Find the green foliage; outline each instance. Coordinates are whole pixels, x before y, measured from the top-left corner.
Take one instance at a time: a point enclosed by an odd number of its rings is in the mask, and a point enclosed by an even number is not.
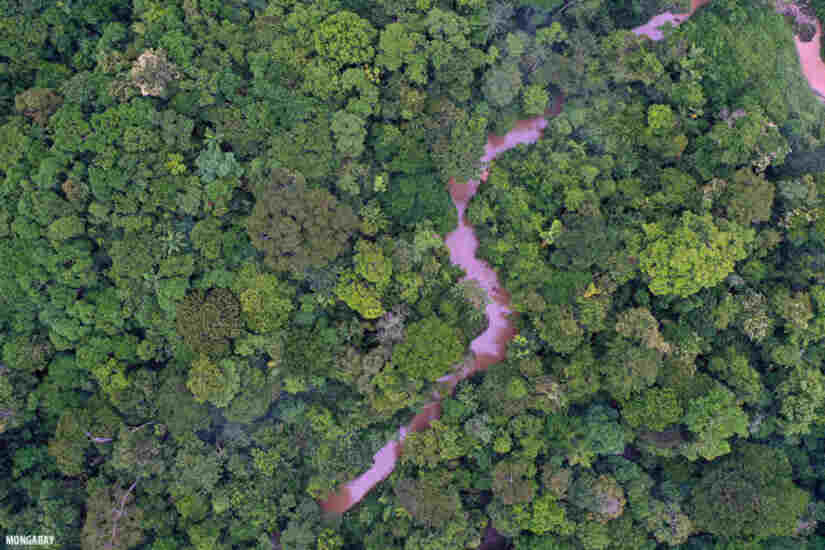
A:
[[[565,518],[565,509],[550,495],[545,494],[531,502],[531,514],[525,530],[540,535],[547,533],[566,534],[572,529],[572,523]]]
[[[577,1],[322,0],[22,2],[0,2],[0,443],[0,526],[8,533],[47,533],[65,548],[239,548],[435,550],[490,546],[489,522],[519,550],[652,550],[659,547],[781,550],[821,547],[821,472],[825,342],[821,151],[825,113],[801,76],[792,35],[810,32],[747,0],[713,0],[655,45],[627,30],[664,11],[687,12],[687,0]],[[509,295],[514,333],[502,361],[476,373],[449,397],[437,378],[475,365],[467,343],[486,326],[487,291],[450,262],[444,239],[458,221],[446,184],[478,177],[484,167],[490,171],[466,210],[483,258],[500,278],[495,299]],[[376,452],[433,399],[434,390],[443,395],[439,415],[426,430],[408,431],[394,471],[341,520],[318,503],[369,468]],[[521,115],[542,116],[551,102],[560,110],[535,143],[510,149],[482,167],[488,135],[512,129]]]
[[[367,132],[365,128],[365,120],[353,114],[343,111],[337,111],[333,116],[331,124],[331,128],[336,138],[336,143],[338,151],[346,157],[357,158],[364,152],[364,142]]]
[[[656,82],[664,72],[664,67],[661,60],[643,43],[639,44],[637,39],[628,30],[618,30],[601,39],[601,47],[606,54],[601,61],[606,66],[612,66],[611,77],[616,83],[639,81],[649,86]]]
[[[86,517],[82,533],[82,547],[86,550],[97,548],[108,547],[125,550],[139,544],[145,537],[143,526],[144,511],[136,505],[133,492],[134,486],[129,490],[116,486],[111,488],[104,485],[92,488],[86,503]]]
[[[761,175],[754,174],[749,168],[743,168],[734,175],[733,182],[728,186],[727,191],[730,197],[727,206],[728,217],[740,225],[747,227],[751,223],[765,222],[770,219],[776,186]]]
[[[209,260],[215,260],[221,257],[222,239],[221,223],[219,219],[210,216],[196,223],[191,232],[191,238],[193,247]]]
[[[380,231],[386,230],[389,225],[389,220],[381,208],[377,201],[370,201],[359,213],[361,220],[360,231],[366,235],[373,236]]]
[[[479,116],[469,116],[462,112],[454,124],[449,125],[449,131],[442,134],[432,148],[431,156],[440,173],[441,182],[453,179],[459,183],[464,183],[468,180],[479,176],[481,166],[480,159],[484,152],[484,147],[487,136],[487,119]]]
[[[762,384],[760,374],[749,362],[748,357],[733,347],[729,347],[724,353],[712,358],[709,365],[711,371],[721,375],[729,387],[733,389],[737,396],[748,403],[754,403],[761,399],[765,390]]]
[[[230,290],[221,288],[215,288],[208,290],[192,290],[177,307],[177,331],[191,351],[217,357],[225,355],[230,351],[230,340],[241,336],[243,327],[242,306]]]
[[[356,246],[357,252],[354,257],[355,267],[355,273],[346,272],[340,276],[335,292],[338,298],[345,302],[351,309],[358,311],[361,316],[367,319],[376,319],[385,313],[380,299],[390,283],[392,270],[392,264],[389,258],[385,257],[379,246],[366,240],[359,240]]]
[[[600,365],[600,370],[602,374],[602,385],[611,395],[620,400],[627,400],[632,393],[641,391],[650,386],[655,382],[662,366],[662,353],[658,350],[644,347],[623,338],[614,338],[608,344],[607,352]]]
[[[779,132],[775,124],[763,114],[761,110],[756,109],[741,117],[718,123],[714,125],[709,133],[701,137],[698,141],[699,148],[696,154],[696,161],[700,173],[705,177],[715,172],[723,174],[732,170],[724,171],[725,167],[736,168],[746,164],[751,166],[759,173],[770,165],[781,165],[790,149],[786,140]]]
[[[394,178],[391,182],[388,192],[381,195],[379,199],[384,209],[390,217],[398,223],[410,228],[425,220],[431,220],[437,233],[443,235],[454,229],[458,221],[455,209],[451,204],[448,192],[440,179],[433,174],[422,174],[414,176]]]
[[[699,12],[686,26],[680,26],[678,34],[684,39],[695,44],[704,51],[705,62],[700,66],[704,91],[715,110],[743,103],[760,104],[779,127],[785,124],[788,119],[810,110],[816,101],[800,72],[797,55],[791,39],[793,28],[771,10],[749,10],[738,2],[725,7],[712,6]],[[795,126],[794,134],[810,124],[816,124],[815,116],[803,116]],[[774,84],[763,85],[757,84],[782,82],[781,87]]]
[[[523,89],[522,94],[522,108],[524,113],[529,116],[538,116],[543,114],[548,107],[550,99],[549,95],[545,89],[539,85],[533,84]]]
[[[504,107],[510,104],[518,95],[522,86],[522,76],[517,64],[510,62],[504,64],[498,68],[490,69],[485,80],[484,91],[485,96],[490,102],[499,107]]]
[[[268,333],[279,329],[286,325],[289,317],[294,308],[293,299],[295,292],[294,288],[274,275],[261,272],[254,263],[247,263],[240,270],[233,284],[233,290],[239,298],[242,314],[249,329],[259,333]]]
[[[619,413],[612,408],[599,404],[589,406],[581,419],[562,413],[556,413],[548,416],[546,422],[546,432],[552,446],[557,445],[560,453],[572,465],[580,464],[587,467],[591,466],[598,455],[620,455],[631,438],[629,430],[618,422]]]
[[[674,390],[669,388],[648,388],[622,406],[622,417],[634,428],[644,427],[654,431],[662,431],[670,425],[680,421],[683,414],[683,410]]]
[[[690,212],[684,212],[678,224],[667,227],[661,224],[644,224],[645,246],[641,251],[639,260],[641,268],[651,279],[650,288],[653,293],[659,295],[672,294],[685,297],[717,284],[733,271],[735,262],[744,259],[747,253],[745,247],[755,239],[755,233],[750,229],[744,229],[734,223],[716,223],[709,215],[697,216]]]
[[[468,454],[473,444],[458,427],[448,426],[438,420],[434,420],[429,429],[423,432],[414,432],[409,434],[404,442],[405,452],[402,456],[402,463],[412,462],[420,467],[434,468],[443,463],[459,458]]]
[[[27,372],[33,372],[41,370],[46,367],[54,353],[53,346],[47,341],[37,335],[20,335],[9,337],[5,342],[2,349],[2,358],[6,365],[15,370]]]
[[[380,295],[374,287],[354,277],[348,277],[345,275],[339,282],[335,290],[336,296],[347,304],[352,309],[357,312],[366,319],[375,319],[383,315],[385,311],[381,303]]]
[[[129,386],[129,382],[126,375],[126,365],[122,362],[118,361],[114,358],[110,358],[99,363],[92,368],[92,373],[103,391],[108,396],[113,397],[118,393],[126,390]]]
[[[399,480],[393,487],[397,499],[401,505],[417,522],[429,526],[443,525],[456,517],[461,511],[462,507],[458,492],[454,489],[446,491],[444,482],[449,480],[448,472],[441,470],[423,475],[416,480],[406,479]]]
[[[647,118],[648,126],[655,135],[661,135],[668,132],[670,130],[677,124],[670,106],[666,105],[651,105],[648,109]]]
[[[198,168],[200,177],[208,184],[218,179],[230,177],[239,177],[242,171],[235,157],[234,153],[223,153],[221,150],[217,141],[211,141],[206,149],[199,154],[195,161]]]
[[[610,542],[609,531],[607,524],[591,520],[578,523],[576,527],[576,536],[585,550],[600,550],[608,547]]]
[[[223,359],[216,362],[210,359],[206,355],[202,355],[192,363],[186,384],[198,403],[208,401],[218,407],[227,407],[239,390],[241,381],[237,365],[232,359]]]
[[[338,11],[325,19],[313,32],[314,45],[319,54],[341,65],[368,63],[373,59],[375,52],[372,45],[377,33],[373,26],[366,20],[349,11]]]
[[[396,369],[411,379],[434,382],[442,376],[449,373],[451,368],[462,360],[465,348],[465,343],[458,332],[449,325],[434,317],[429,317],[407,326],[404,340],[393,349],[392,362]]]
[[[825,400],[825,377],[819,369],[800,367],[792,370],[786,379],[777,386],[776,394],[780,404],[777,421],[782,432],[788,435],[805,434],[810,433],[812,423],[821,424],[825,418],[823,414],[822,405]]]
[[[793,533],[810,499],[810,495],[793,484],[790,464],[782,451],[761,445],[745,444],[732,455],[709,466],[693,491],[692,508],[697,526],[701,529],[725,538],[763,539],[772,536],[787,536]]]
[[[298,274],[311,267],[322,267],[347,249],[350,235],[357,227],[358,222],[350,207],[340,203],[325,190],[308,188],[301,175],[277,169],[272,172],[272,181],[256,190],[256,202],[252,213],[247,222],[247,229],[252,244],[264,253],[267,266],[280,271],[289,271]]]
[[[251,423],[266,414],[270,406],[280,393],[280,384],[276,381],[277,376],[275,371],[271,370],[265,373],[242,362],[236,363],[239,368],[240,377],[243,381],[239,392],[225,409],[223,413],[226,418],[232,422]]]
[[[573,465],[577,464],[590,465],[594,458],[598,455],[620,454],[624,449],[629,437],[627,431],[617,422],[618,414],[614,409],[601,405],[592,405],[587,411],[580,424],[575,427],[573,432],[567,436],[567,455],[569,462]]]
[[[354,258],[356,273],[380,289],[384,288],[389,284],[392,271],[392,264],[389,259],[384,256],[382,251],[377,245],[365,240],[359,240],[355,247],[357,252]]]
[[[412,32],[404,25],[398,22],[394,22],[389,24],[381,30],[378,47],[379,52],[376,58],[376,63],[391,71],[396,71],[406,64],[406,74],[411,81],[421,85],[426,84],[426,60],[419,50],[424,41],[424,37],[420,33]]]
[[[699,440],[695,445],[696,452],[705,459],[710,460],[729,452],[730,448],[726,440],[735,435],[744,436],[748,435],[748,417],[737,402],[734,394],[727,388],[720,385],[713,388],[707,395],[691,400],[687,407],[684,422],[689,429],[698,436]]]

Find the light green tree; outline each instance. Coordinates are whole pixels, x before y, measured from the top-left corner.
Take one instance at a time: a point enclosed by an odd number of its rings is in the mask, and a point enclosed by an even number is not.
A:
[[[413,31],[407,26],[401,23],[393,22],[386,26],[381,32],[379,43],[379,53],[376,58],[376,63],[391,71],[397,71],[406,63],[405,75],[413,82],[419,85],[427,84],[427,76],[426,72],[427,62],[425,53],[421,50],[425,40],[424,36],[419,33]]]
[[[373,59],[375,52],[373,45],[377,32],[370,22],[349,11],[343,10],[335,13],[326,18],[316,29],[313,34],[313,39],[315,48],[321,56],[332,60],[340,65],[368,63]]]
[[[85,224],[83,220],[77,216],[66,216],[57,219],[48,227],[47,234],[48,238],[53,241],[64,241],[84,234],[85,230]]]
[[[464,344],[457,329],[434,317],[429,317],[407,326],[405,340],[396,346],[393,351],[392,360],[397,369],[411,378],[433,381],[448,373],[451,367],[461,361],[464,353]]]
[[[522,74],[517,64],[513,62],[506,62],[500,66],[490,69],[486,76],[483,89],[486,96],[490,102],[499,107],[504,107],[510,104],[517,96],[522,87]]]
[[[522,90],[522,102],[524,113],[529,116],[537,116],[543,114],[546,109],[549,102],[549,95],[544,87],[533,83]]]
[[[637,428],[642,426],[654,431],[661,431],[670,425],[680,421],[683,415],[683,411],[675,391],[669,388],[648,388],[627,401],[622,407],[622,416],[632,427]]]
[[[233,289],[239,297],[242,315],[249,329],[259,333],[266,333],[274,331],[284,326],[295,306],[292,301],[295,293],[294,287],[279,279],[276,275],[268,273],[261,273],[258,267],[253,263],[247,263],[242,267],[233,284]]]
[[[748,434],[748,416],[737,402],[736,398],[732,391],[719,384],[707,394],[703,396],[690,401],[683,421],[691,432],[698,436],[698,441],[689,444],[685,451],[686,456],[693,461],[698,455],[710,461],[731,451],[727,440],[736,435],[744,437]]]
[[[650,278],[649,289],[656,295],[674,295],[687,297],[704,288],[715,286],[732,272],[736,262],[747,257],[746,246],[755,240],[754,229],[746,229],[734,223],[722,221],[717,225],[710,214],[699,216],[687,210],[678,221],[671,224],[653,223],[643,225],[645,245],[640,252],[639,261],[641,268]]]
[[[230,359],[224,359],[217,362],[202,354],[192,364],[186,384],[198,403],[208,401],[219,407],[226,407],[240,389],[240,374],[234,361]]]
[[[812,424],[821,424],[825,419],[825,411],[822,406],[825,401],[825,377],[819,368],[812,368],[800,367],[792,370],[789,376],[777,386],[776,393],[780,403],[778,418],[778,424],[784,433],[790,435],[801,435],[810,433]]]
[[[333,115],[331,127],[336,139],[336,144],[339,151],[345,156],[354,158],[359,157],[364,150],[364,142],[367,132],[365,128],[366,121],[359,116],[343,111],[338,111]]]

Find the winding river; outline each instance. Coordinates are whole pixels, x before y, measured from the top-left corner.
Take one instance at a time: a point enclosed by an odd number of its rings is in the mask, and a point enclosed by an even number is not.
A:
[[[478,180],[471,180],[465,184],[459,184],[451,180],[449,184],[450,195],[457,210],[459,221],[456,228],[446,236],[445,243],[449,250],[451,263],[463,267],[467,278],[476,280],[489,296],[491,302],[485,307],[489,323],[487,329],[471,342],[470,349],[473,354],[473,362],[461,370],[438,380],[449,384],[450,391],[461,380],[505,358],[507,344],[516,332],[510,317],[510,296],[500,285],[495,271],[486,263],[475,256],[479,241],[465,217],[466,207],[482,182],[486,180],[487,173],[486,169]],[[355,504],[375,485],[391,473],[400,454],[403,440],[408,432],[426,429],[440,414],[440,404],[436,401],[425,407],[412,420],[409,425],[400,428],[398,440],[389,441],[374,457],[374,465],[362,475],[347,483],[340,491],[321,503],[322,508],[327,512],[343,513]],[[519,121],[513,129],[504,136],[489,135],[482,162],[485,166],[498,154],[522,143],[532,143],[540,138],[547,122],[545,117],[536,117],[531,119]],[[559,96],[544,116],[554,116],[560,112],[563,101]]]
[[[458,184],[451,180],[449,186],[450,195],[458,212],[459,220],[457,228],[446,236],[445,241],[450,253],[451,262],[465,269],[466,278],[474,279],[486,290],[492,302],[485,308],[489,321],[488,328],[471,343],[470,348],[474,355],[473,363],[462,370],[443,378],[452,389],[459,381],[504,359],[508,343],[516,332],[510,316],[511,312],[509,295],[500,285],[495,271],[485,262],[475,257],[479,241],[466,219],[465,211],[469,202],[482,182],[486,181],[487,173],[485,169],[479,180],[471,180],[466,184]],[[374,457],[374,465],[362,475],[345,484],[343,488],[321,503],[322,509],[332,513],[343,513],[360,501],[372,487],[390,475],[402,450],[402,444],[407,432],[425,430],[440,413],[440,404],[436,401],[425,407],[407,426],[399,428],[399,439],[388,442]],[[564,98],[558,97],[545,116],[519,121],[513,129],[504,136],[489,135],[482,161],[485,166],[498,154],[520,144],[529,144],[538,140],[547,124],[546,117],[556,116],[561,110]],[[815,37],[809,42],[795,41],[805,77],[815,92],[825,98],[825,66],[819,55],[821,28],[817,21]],[[647,36],[653,40],[662,40],[663,34],[659,27],[668,23],[677,26],[710,0],[692,0],[690,13],[675,14],[668,12],[656,16],[646,23],[633,29],[634,34]],[[495,530],[487,527],[484,548],[495,536]]]

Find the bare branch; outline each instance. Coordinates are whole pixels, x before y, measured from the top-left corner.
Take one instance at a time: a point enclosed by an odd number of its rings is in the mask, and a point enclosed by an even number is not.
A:
[[[90,432],[86,431],[85,434],[92,442],[99,443],[107,443],[113,441],[113,438],[107,437],[98,437],[92,436]]]
[[[135,480],[121,499],[120,507],[119,510],[112,509],[114,516],[113,520],[114,524],[112,530],[112,534],[110,542],[107,546],[107,548],[114,548],[114,541],[116,537],[117,529],[117,525],[124,512],[127,499],[137,484],[137,480]]]

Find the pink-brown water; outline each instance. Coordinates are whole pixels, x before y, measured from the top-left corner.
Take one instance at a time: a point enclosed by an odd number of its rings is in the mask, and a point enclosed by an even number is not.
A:
[[[810,86],[818,95],[820,101],[825,101],[825,64],[820,56],[820,48],[822,32],[822,27],[818,19],[815,23],[816,29],[816,33],[811,41],[805,42],[801,41],[799,37],[795,37],[795,44],[800,60],[803,73]]]
[[[665,12],[654,17],[644,24],[633,29],[632,32],[638,35],[643,35],[648,37],[655,41],[660,40],[664,37],[661,27],[669,23],[676,27],[682,22],[688,18],[700,7],[708,3],[711,0],[692,0],[691,5],[690,12],[675,14],[671,12]]]
[[[489,265],[475,257],[478,241],[473,229],[468,223],[465,216],[466,207],[482,182],[486,181],[488,171],[484,170],[478,180],[471,180],[466,184],[458,184],[451,180],[449,186],[450,195],[459,215],[458,227],[446,236],[445,242],[450,252],[451,263],[463,267],[469,279],[474,279],[486,290],[492,302],[485,308],[489,321],[488,329],[471,343],[474,360],[459,371],[442,378],[452,389],[462,379],[505,358],[507,345],[515,333],[511,315],[509,295],[500,285],[496,274]],[[363,498],[371,488],[390,475],[401,452],[403,440],[408,432],[426,429],[440,414],[440,404],[435,400],[415,416],[408,426],[399,428],[399,439],[388,442],[374,457],[374,464],[368,471],[348,483],[339,491],[320,504],[326,512],[343,513]],[[546,117],[537,117],[521,121],[504,136],[489,135],[482,162],[488,164],[497,154],[523,143],[528,144],[538,140],[547,124]],[[810,42],[795,41],[804,74],[813,90],[825,97],[825,65],[819,55],[821,32],[820,22],[816,22],[817,33]],[[690,13],[681,14],[665,13],[656,16],[646,23],[631,30],[636,34],[647,36],[653,40],[660,40],[664,36],[659,27],[669,22],[677,26],[710,0],[692,0]],[[560,112],[564,99],[559,97],[545,115],[554,116]],[[488,531],[495,531],[488,525]]]

